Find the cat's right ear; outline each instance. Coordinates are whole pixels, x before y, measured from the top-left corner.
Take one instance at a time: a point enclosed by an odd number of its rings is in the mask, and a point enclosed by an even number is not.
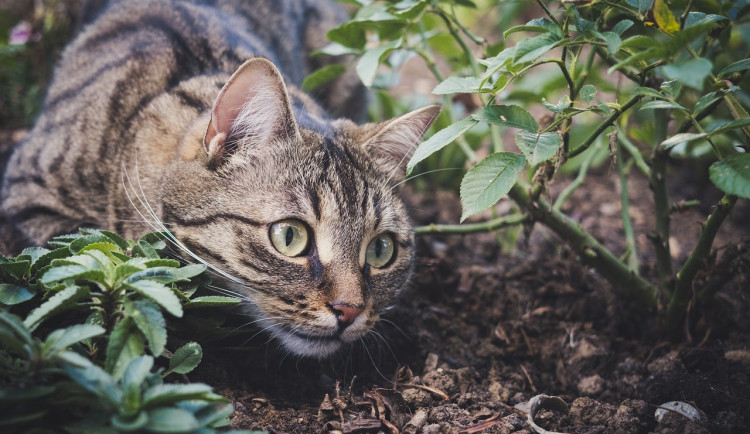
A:
[[[294,119],[289,97],[281,74],[272,62],[264,58],[256,57],[242,64],[221,90],[214,104],[209,124],[205,133],[203,142],[212,165],[219,165],[237,151],[238,143],[244,143],[252,145],[266,144],[280,139],[299,138],[299,132]]]

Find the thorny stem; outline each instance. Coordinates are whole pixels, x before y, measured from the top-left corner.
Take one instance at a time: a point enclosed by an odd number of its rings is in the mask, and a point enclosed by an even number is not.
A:
[[[656,257],[659,286],[668,296],[670,292],[669,282],[672,277],[673,270],[669,243],[670,227],[670,205],[666,182],[666,176],[668,152],[659,146],[666,136],[666,125],[669,117],[665,110],[654,110],[656,130],[654,134],[655,146],[652,154],[651,173],[649,180],[649,185],[653,193],[655,212],[655,232],[650,238],[654,246]]]
[[[613,109],[613,112],[584,140],[582,144],[568,153],[566,157],[568,159],[576,156],[583,152],[596,140],[599,135],[605,131],[608,127],[612,126],[622,113],[626,111],[636,104],[640,99],[642,97],[637,95],[632,97],[627,101],[618,109]]]
[[[552,230],[566,242],[583,260],[591,265],[612,283],[626,289],[651,307],[656,307],[658,300],[658,291],[645,280],[626,266],[605,247],[583,229],[579,224],[562,213],[552,208],[549,203],[542,199],[533,200],[521,183],[517,181],[508,194],[516,203],[527,211],[535,221],[539,221]]]
[[[685,318],[687,306],[692,295],[694,278],[711,252],[711,248],[715,237],[722,223],[732,209],[737,200],[736,196],[726,194],[713,210],[702,227],[701,233],[695,246],[685,263],[676,275],[675,291],[668,304],[665,321],[668,328],[672,333],[676,333]]]
[[[443,234],[469,234],[473,233],[494,231],[505,227],[519,225],[525,223],[529,218],[523,214],[513,214],[489,220],[485,222],[466,224],[455,225],[445,224],[431,224],[414,228],[415,235],[434,234],[442,233]]]

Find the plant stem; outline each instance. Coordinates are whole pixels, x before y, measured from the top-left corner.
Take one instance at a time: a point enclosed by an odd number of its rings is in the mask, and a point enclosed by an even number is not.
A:
[[[494,231],[505,227],[518,225],[522,224],[528,220],[527,216],[523,214],[513,214],[497,218],[485,222],[466,224],[455,225],[445,224],[431,224],[424,226],[419,226],[414,228],[415,235],[436,234],[467,234]]]
[[[521,183],[517,181],[508,194],[518,205],[527,210],[533,219],[542,223],[553,231],[559,236],[581,257],[583,261],[591,265],[609,281],[614,285],[625,289],[651,307],[656,307],[658,303],[658,292],[653,286],[626,266],[605,247],[589,234],[576,222],[560,212],[552,208],[549,203],[541,199],[533,201]]]
[[[722,223],[737,201],[737,196],[726,194],[713,210],[702,227],[701,233],[695,247],[682,268],[677,272],[675,290],[669,302],[665,319],[667,328],[673,333],[677,332],[686,315],[686,308],[692,295],[694,278],[711,252],[711,248],[715,237]]]
[[[625,134],[618,134],[618,141],[623,147],[631,156],[637,168],[647,177],[651,177],[651,169],[641,153],[633,143],[627,138]]]
[[[651,170],[649,185],[653,193],[655,212],[655,233],[649,237],[654,246],[657,264],[657,272],[660,289],[669,296],[670,292],[669,282],[672,277],[673,271],[669,242],[670,230],[670,205],[666,182],[666,176],[668,152],[659,146],[666,136],[667,130],[668,115],[665,110],[654,110],[656,130],[654,134],[655,145],[652,155]]]
[[[584,141],[581,145],[571,151],[566,155],[566,159],[574,157],[585,151],[597,138],[602,133],[609,127],[612,126],[622,113],[626,111],[636,104],[640,99],[642,97],[637,95],[632,97],[627,101],[618,109],[613,109],[613,111]]]
[[[627,262],[629,268],[635,272],[638,270],[638,261],[637,248],[631,219],[629,213],[629,199],[627,178],[623,161],[621,147],[617,145],[617,132],[613,132],[614,136],[610,139],[615,142],[616,156],[616,163],[618,172],[621,194],[621,216],[623,224]]]

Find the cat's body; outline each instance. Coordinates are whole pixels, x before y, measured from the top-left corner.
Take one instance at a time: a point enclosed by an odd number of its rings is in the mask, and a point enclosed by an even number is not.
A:
[[[323,60],[310,61],[309,53],[325,44],[324,32],[343,18],[330,4],[313,1],[232,1],[131,0],[111,3],[65,50],[36,125],[10,158],[3,180],[3,210],[31,241],[39,244],[56,234],[71,232],[83,225],[106,227],[132,238],[164,224],[187,250],[209,264],[225,285],[248,300],[245,308],[289,350],[302,355],[323,356],[364,335],[410,276],[413,257],[412,236],[404,208],[392,187],[402,176],[405,160],[437,113],[436,107],[425,108],[384,124],[359,126],[347,120],[333,120],[327,115],[362,114],[363,92],[348,74],[325,86],[313,99],[296,88],[307,73],[322,65]]]

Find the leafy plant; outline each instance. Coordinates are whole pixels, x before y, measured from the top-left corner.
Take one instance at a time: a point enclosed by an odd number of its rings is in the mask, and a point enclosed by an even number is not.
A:
[[[205,384],[164,384],[162,378],[172,373],[187,374],[199,364],[202,354],[200,345],[190,341],[171,354],[168,368],[154,368],[155,360],[167,353],[167,317],[182,317],[186,306],[208,304],[212,306],[237,304],[238,299],[218,296],[202,297],[194,296],[199,285],[206,282],[203,265],[182,265],[177,261],[160,257],[158,251],[165,246],[158,233],[151,233],[136,241],[127,241],[109,231],[82,229],[80,234],[55,238],[48,244],[55,249],[28,248],[15,258],[0,257],[0,321],[0,428],[16,431],[33,428],[74,432],[96,429],[127,432],[202,432],[227,425],[233,409],[226,398],[217,395]]]
[[[539,222],[550,229],[608,280],[640,298],[647,305],[664,311],[664,323],[672,332],[680,330],[691,298],[706,300],[716,287],[694,288],[696,274],[708,260],[716,232],[739,198],[750,199],[750,123],[746,73],[748,69],[750,1],[699,2],[682,0],[535,1],[534,5],[543,16],[516,26],[491,28],[486,36],[476,36],[467,22],[494,15],[501,24],[520,9],[515,3],[462,0],[407,0],[395,2],[352,1],[360,6],[353,18],[328,34],[333,43],[320,51],[329,54],[349,53],[360,56],[355,68],[366,86],[387,87],[382,65],[397,69],[407,57],[419,56],[438,82],[432,93],[443,96],[445,110],[436,132],[421,144],[408,163],[409,173],[420,167],[427,172],[440,167],[434,162],[456,142],[470,168],[461,181],[462,221],[493,206],[507,194],[515,204],[516,212],[480,223],[418,227],[417,233],[464,233]],[[708,216],[689,258],[674,271],[669,244],[671,204],[667,190],[668,162],[676,158],[697,157],[713,159],[709,178],[725,195]],[[587,170],[608,146],[621,187],[622,221],[627,250],[618,257],[561,210],[566,200],[586,179]],[[654,232],[650,235],[656,255],[656,283],[641,274],[632,223],[628,211],[627,180],[633,167],[649,180],[655,204]],[[551,202],[546,185],[559,171],[577,172],[576,178]],[[516,152],[502,140],[507,129],[514,131]],[[540,104],[544,111],[535,117],[525,107]],[[447,78],[439,65],[448,65],[451,72]]]

